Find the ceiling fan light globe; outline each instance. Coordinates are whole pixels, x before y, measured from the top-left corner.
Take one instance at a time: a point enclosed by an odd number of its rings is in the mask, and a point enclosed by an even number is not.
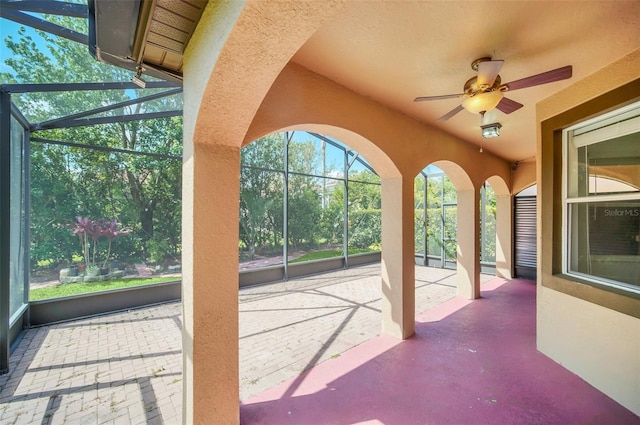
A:
[[[479,113],[485,111],[489,111],[495,108],[502,99],[504,94],[500,91],[492,91],[488,92],[479,93],[473,96],[467,98],[462,102],[462,106],[468,111],[472,113]]]

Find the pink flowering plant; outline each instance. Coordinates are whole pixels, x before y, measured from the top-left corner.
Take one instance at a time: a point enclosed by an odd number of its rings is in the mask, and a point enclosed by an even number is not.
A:
[[[86,217],[76,216],[76,221],[72,226],[73,233],[79,237],[81,247],[85,263],[85,269],[105,268],[108,263],[111,253],[111,248],[113,240],[120,236],[128,234],[128,230],[122,229],[116,219],[109,220],[105,219],[92,220]],[[98,253],[101,240],[107,240],[107,245],[106,254],[100,267]]]

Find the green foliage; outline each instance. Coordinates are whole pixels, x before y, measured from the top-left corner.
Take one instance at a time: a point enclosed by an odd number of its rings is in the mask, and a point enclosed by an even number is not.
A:
[[[175,257],[180,253],[181,191],[181,159],[166,159],[31,142],[31,264],[70,263],[74,255],[81,255],[80,246],[67,227],[76,216],[114,217],[132,232],[129,236],[113,242],[113,257],[122,260]],[[98,62],[90,56],[85,45],[39,32],[46,43],[46,51],[40,51],[37,43],[22,28],[17,37],[7,36],[5,43],[10,54],[5,61],[11,72],[0,73],[0,81],[8,83],[41,83],[129,81],[131,72]],[[74,143],[170,155],[180,157],[182,152],[182,117],[168,118],[33,132],[32,136]],[[36,93],[12,96],[13,100],[31,123],[40,122],[151,94],[154,90],[106,90],[81,92],[75,91]],[[107,112],[101,115],[118,115],[181,109],[183,103],[178,95]],[[49,21],[86,34],[86,19],[48,16]]]
[[[489,185],[485,185],[484,194],[485,192],[485,207],[484,216],[485,220],[484,227],[485,231],[484,246],[481,247],[482,253],[482,261],[495,262],[496,258],[496,198],[494,190]]]
[[[333,176],[341,176],[344,171],[343,166],[339,169],[335,165],[338,160],[325,157],[330,148],[315,140],[298,138],[289,142],[288,215],[288,244],[292,250],[327,248],[334,248],[343,244],[345,195],[344,180]],[[285,138],[283,133],[268,135],[242,149],[242,161],[240,215],[240,254],[242,258],[251,259],[258,253],[281,252],[283,241],[284,167]],[[350,181],[348,205],[349,211],[349,246],[364,249],[381,249],[381,197],[378,177],[369,171],[356,171],[349,174]]]
[[[415,227],[415,245],[416,253],[424,253],[424,237],[426,231],[427,239],[427,255],[440,257],[444,248],[446,260],[455,261],[457,254],[457,195],[456,190],[448,177],[444,176],[430,176],[427,180],[426,197],[425,201],[425,182],[423,177],[415,178],[414,185],[415,215],[414,219]],[[486,184],[485,195],[485,221],[484,225],[485,239],[485,245],[481,247],[483,261],[491,262],[495,261],[495,252],[496,240],[495,225],[496,203],[495,193],[490,186]]]
[[[289,243],[293,250],[315,248],[322,237],[323,225],[321,221],[323,213],[323,191],[327,184],[326,180],[306,175],[290,174],[288,190],[288,230]],[[320,175],[322,171],[322,153],[316,149],[316,145],[313,140],[309,139],[305,141],[293,141],[289,143],[289,155],[288,162],[290,171]]]
[[[457,229],[456,216],[457,207],[454,205],[457,201],[457,193],[448,177],[444,176],[431,176],[427,179],[426,196],[425,200],[425,182],[423,177],[416,178],[414,182],[414,195],[415,207],[414,211],[415,235],[415,242],[416,252],[424,253],[424,239],[426,231],[427,243],[427,255],[440,257],[444,248],[446,259],[452,261],[456,260],[456,233]],[[443,207],[443,203],[448,204],[454,204]],[[425,207],[426,209],[426,221],[425,218]]]
[[[329,247],[342,244],[343,243],[344,223],[344,183],[336,181],[329,181],[330,186],[326,185],[322,189],[325,194],[325,207],[321,210],[320,227],[320,232],[323,236],[325,245]]]
[[[359,210],[349,214],[350,222],[352,222],[349,240],[349,246],[364,248],[370,248],[381,247],[381,209],[372,209],[370,210]]]
[[[281,170],[284,164],[283,156],[284,150],[284,139],[281,134],[272,134],[242,149],[241,156],[243,167],[241,173],[240,204],[240,238],[242,250],[241,255],[253,260],[257,250],[262,252],[279,247],[281,252],[283,234],[283,209],[284,179],[281,171],[266,171],[261,169]]]
[[[360,183],[374,180],[375,176],[365,171],[356,173],[349,177],[359,182],[349,182],[349,247],[379,249],[381,245],[381,233],[382,229],[381,212],[381,189],[379,185],[375,184]]]
[[[321,195],[317,183],[314,178],[306,176],[295,176],[290,176],[289,183],[289,221],[288,225],[289,231],[289,242],[293,249],[311,248],[317,246],[318,238],[321,232],[321,227],[320,219],[322,215],[322,204]]]

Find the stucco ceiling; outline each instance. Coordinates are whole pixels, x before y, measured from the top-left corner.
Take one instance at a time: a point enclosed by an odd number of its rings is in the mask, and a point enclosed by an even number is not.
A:
[[[427,124],[441,129],[511,161],[533,160],[536,150],[536,103],[640,47],[640,1],[563,2],[521,1],[492,2],[478,1],[355,1],[347,3],[333,19],[323,25],[294,56],[293,61],[358,93]],[[472,60],[485,56],[506,61],[500,73],[503,82],[509,82],[567,65],[573,65],[573,77],[567,80],[510,92],[505,96],[526,106],[508,115],[496,110],[486,113],[485,121],[502,123],[501,137],[483,140],[480,132],[481,116],[464,111],[445,122],[435,122],[438,118],[459,105],[461,100],[453,99],[413,103],[414,97],[461,93],[464,83],[477,74],[470,67]]]

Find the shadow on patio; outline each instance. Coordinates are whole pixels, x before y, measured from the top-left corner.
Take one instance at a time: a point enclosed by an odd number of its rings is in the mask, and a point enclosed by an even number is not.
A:
[[[417,317],[416,334],[404,342],[384,335],[370,340],[329,361],[323,363],[301,375],[244,402],[240,409],[242,425],[261,424],[404,424],[564,424],[575,423],[620,424],[639,424],[640,419],[581,379],[537,351],[535,347],[535,283],[530,281],[494,279],[483,286],[482,299],[472,302],[455,298]]]

